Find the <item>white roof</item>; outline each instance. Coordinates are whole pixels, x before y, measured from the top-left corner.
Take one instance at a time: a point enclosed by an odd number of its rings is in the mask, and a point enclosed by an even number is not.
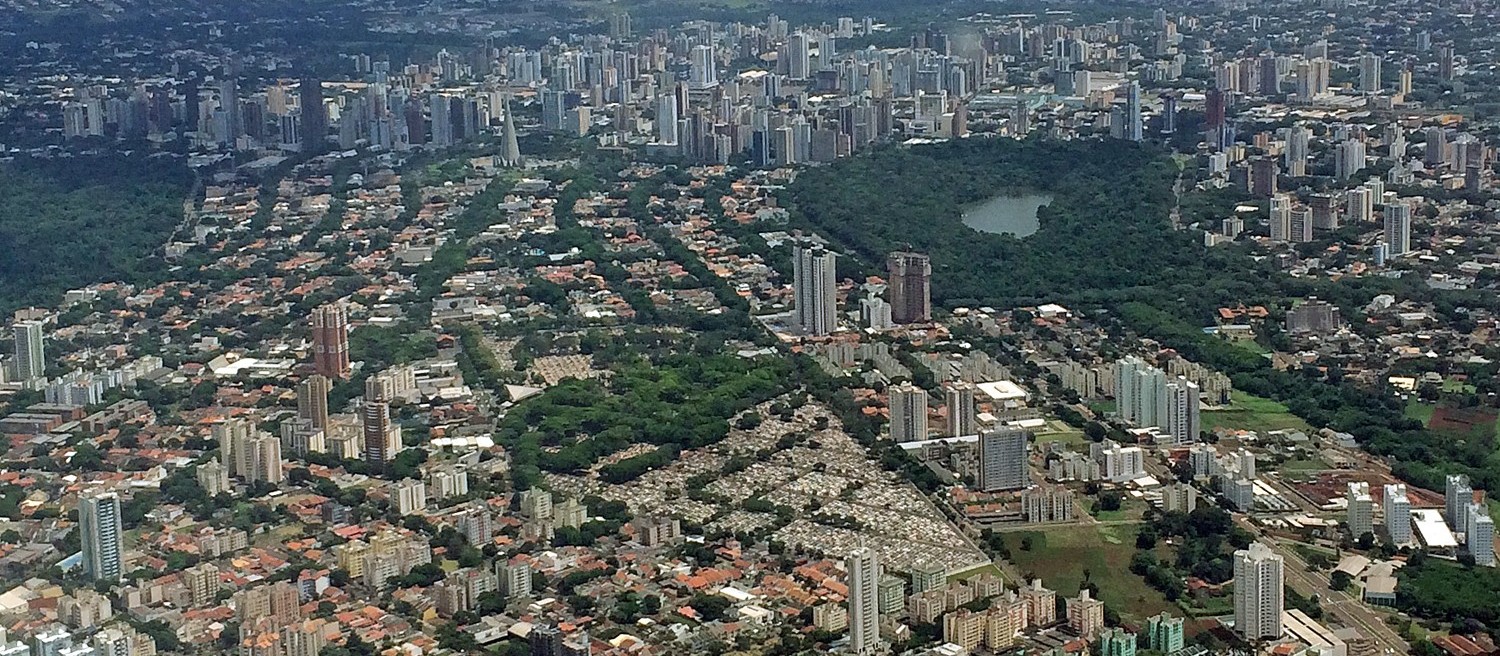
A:
[[[978,383],[976,387],[993,401],[1020,400],[1025,400],[1028,396],[1024,389],[1012,381],[993,381],[991,382]]]
[[[1429,548],[1454,548],[1458,545],[1456,539],[1442,518],[1441,513],[1434,509],[1412,510],[1412,520],[1421,542]]]

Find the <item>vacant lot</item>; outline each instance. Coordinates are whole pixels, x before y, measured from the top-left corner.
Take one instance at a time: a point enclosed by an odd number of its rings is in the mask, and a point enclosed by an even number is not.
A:
[[[1074,597],[1086,581],[1093,581],[1099,588],[1106,605],[1124,616],[1141,620],[1174,607],[1139,577],[1129,571],[1130,561],[1135,552],[1136,526],[1061,526],[1048,530],[1008,533],[1004,537],[1017,569],[1023,573],[1041,577],[1045,585],[1062,596]],[[1029,542],[1030,550],[1022,549],[1023,542]]]
[[[1311,428],[1306,422],[1290,413],[1284,405],[1275,401],[1255,396],[1237,390],[1232,392],[1231,403],[1228,409],[1202,412],[1203,424],[1210,429],[1216,428],[1235,429],[1263,432],[1279,430],[1293,430],[1310,432]]]

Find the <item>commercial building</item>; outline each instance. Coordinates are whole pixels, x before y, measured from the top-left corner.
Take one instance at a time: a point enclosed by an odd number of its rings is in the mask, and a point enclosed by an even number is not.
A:
[[[1281,636],[1284,605],[1283,559],[1263,543],[1255,542],[1248,549],[1236,551],[1234,555],[1234,590],[1233,594],[1235,631],[1247,640],[1276,639]]]

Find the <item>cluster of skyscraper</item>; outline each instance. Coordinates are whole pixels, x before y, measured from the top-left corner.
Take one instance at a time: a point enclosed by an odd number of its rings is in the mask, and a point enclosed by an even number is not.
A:
[[[1171,444],[1185,444],[1197,441],[1201,431],[1199,386],[1183,376],[1170,377],[1162,370],[1148,364],[1138,356],[1129,356],[1116,363],[1116,376],[1115,389],[1118,414],[1122,420],[1140,427],[1157,427],[1171,440]]]
[[[793,246],[793,322],[808,336],[821,336],[833,333],[838,327],[837,287],[836,280],[837,256],[820,246]],[[874,298],[861,301],[861,312],[873,327],[885,328],[887,323],[903,324],[924,323],[931,320],[931,264],[927,255],[895,251],[887,260],[889,302]]]

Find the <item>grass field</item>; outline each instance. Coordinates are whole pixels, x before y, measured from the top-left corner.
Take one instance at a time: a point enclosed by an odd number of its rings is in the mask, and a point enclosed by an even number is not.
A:
[[[966,580],[980,575],[985,573],[989,573],[1002,578],[1007,578],[997,565],[991,563],[987,563],[967,569],[952,573],[948,577],[949,582]]]
[[[1310,432],[1311,428],[1304,420],[1291,414],[1283,404],[1236,390],[1232,392],[1230,409],[1203,412],[1203,424],[1210,428],[1240,429],[1261,432],[1280,430],[1295,430]]]
[[[1430,420],[1435,410],[1435,406],[1430,404],[1424,403],[1414,396],[1407,403],[1404,413],[1407,418],[1413,419],[1419,421],[1425,426]]]
[[[1074,597],[1085,582],[1085,575],[1100,588],[1102,601],[1124,616],[1141,620],[1174,607],[1142,579],[1129,571],[1130,561],[1135,552],[1134,542],[1136,530],[1134,526],[1085,526],[1060,527],[1043,531],[1007,533],[1005,539],[1015,565],[1022,572],[1041,577],[1046,586],[1064,597]],[[1022,540],[1029,536],[1033,547],[1028,551],[1021,549]]]
[[[1329,465],[1325,462],[1315,459],[1305,459],[1301,460],[1290,460],[1282,464],[1278,469],[1284,477],[1298,480],[1310,478],[1317,472],[1329,469]]]

